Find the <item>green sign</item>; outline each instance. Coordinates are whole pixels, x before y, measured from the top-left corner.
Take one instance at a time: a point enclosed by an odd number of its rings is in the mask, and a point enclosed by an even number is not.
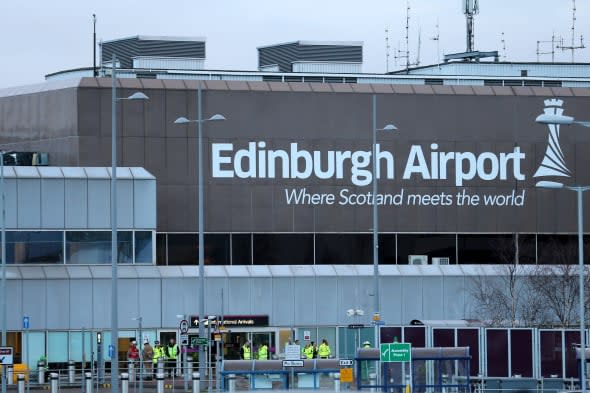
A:
[[[193,346],[206,345],[210,344],[209,343],[209,340],[206,338],[194,338],[192,341]]]
[[[392,343],[390,344],[380,344],[380,358],[381,362],[411,362],[411,343]]]

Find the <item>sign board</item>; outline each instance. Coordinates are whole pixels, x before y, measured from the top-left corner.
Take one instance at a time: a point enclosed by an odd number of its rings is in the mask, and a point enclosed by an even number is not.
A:
[[[181,334],[180,337],[180,344],[184,346],[188,346],[189,341],[188,334]]]
[[[222,334],[218,332],[214,334],[214,341],[219,342],[222,340]]]
[[[348,327],[348,329],[361,329],[365,327],[365,325],[363,324],[349,324]]]
[[[292,344],[287,344],[285,347],[285,360],[300,360],[301,358],[301,347],[300,345]]]
[[[13,363],[13,348],[11,347],[0,347],[0,364],[5,365],[12,365]]]
[[[411,343],[392,343],[390,344],[380,344],[380,358],[381,362],[411,362]]]
[[[352,383],[353,381],[353,369],[351,368],[344,368],[340,369],[340,382],[343,383]]]
[[[340,359],[339,362],[339,366],[342,367],[348,367],[353,366],[353,360],[349,359]]]
[[[24,316],[23,319],[23,329],[29,329],[30,325],[30,320],[29,316]]]
[[[304,331],[304,340],[306,341],[310,341],[311,339],[311,332],[309,331]]]
[[[283,360],[282,363],[283,367],[303,367],[304,365],[304,361],[302,360]]]
[[[219,321],[223,320],[223,324],[226,328],[237,327],[269,327],[269,315],[225,315],[221,317],[217,317],[221,320]],[[199,323],[199,318],[195,315],[190,316],[190,327],[198,327]],[[216,326],[217,322],[212,320],[212,326]],[[205,326],[208,326],[208,321],[204,320]]]
[[[114,358],[114,354],[115,350],[114,349],[114,345],[110,344],[112,345],[109,345],[108,350],[108,355],[111,359]]]
[[[209,340],[206,338],[196,338],[193,343],[195,344],[193,345],[207,345],[209,344]]]
[[[189,324],[188,320],[184,319],[180,321],[180,325],[179,326],[181,334],[185,334],[187,333],[189,328]]]

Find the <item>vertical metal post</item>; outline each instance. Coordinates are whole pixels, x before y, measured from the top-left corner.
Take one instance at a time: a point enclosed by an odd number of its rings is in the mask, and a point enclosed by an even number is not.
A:
[[[139,344],[140,348],[139,349],[140,358],[139,379],[139,393],[143,393],[143,388],[144,388],[143,384],[144,374],[144,358],[143,354],[144,342],[142,328],[142,318],[141,315],[138,319],[139,323],[139,339],[140,337]]]
[[[88,372],[84,374],[85,384],[86,393],[92,393],[93,388],[92,379],[92,373]]]
[[[584,284],[584,269],[583,234],[583,197],[584,187],[576,187],[575,190],[577,193],[578,215],[578,231],[579,273],[579,292],[580,336],[580,351],[580,370],[581,374],[580,379],[582,393],[586,392],[586,355],[585,348],[586,350],[585,335],[585,307]]]
[[[58,374],[56,373],[50,373],[50,387],[51,393],[58,393]]]
[[[129,391],[129,383],[130,375],[126,373],[122,373],[121,376],[121,393],[128,393]],[[132,362],[129,363],[132,364]]]
[[[112,274],[111,315],[111,343],[113,350],[113,355],[111,359],[111,393],[118,393],[118,377],[119,373],[118,360],[118,288],[117,265],[118,261],[117,244],[117,194],[116,190],[117,180],[117,143],[116,104],[117,100],[116,95],[116,57],[113,52],[112,59],[112,69],[111,78],[112,82],[111,129],[111,193],[110,197],[111,201],[111,254]]]
[[[93,14],[93,77],[97,77],[96,58],[96,16],[97,15]]]
[[[85,375],[85,366],[86,358],[85,339],[85,329],[83,326],[81,331],[82,349],[82,354],[81,371],[82,375]],[[82,381],[82,392],[84,392],[84,381]]]
[[[1,290],[2,316],[2,323],[1,346],[6,346],[7,342],[7,325],[6,276],[6,230],[5,195],[4,172],[4,152],[0,150],[0,177],[1,199],[1,243],[2,274],[1,282],[2,292]],[[6,393],[7,388],[6,383],[6,373],[2,373],[1,390],[2,393]]]
[[[211,327],[212,321],[207,316],[208,326],[208,361],[209,362],[208,369],[208,393],[212,393],[212,368],[211,349],[211,343],[210,339],[211,335]]]
[[[68,381],[71,385],[72,384],[75,382],[75,363],[73,360],[69,360],[68,363]]]
[[[376,144],[377,122],[377,97],[374,93],[372,97],[372,160],[373,164],[372,168],[373,202],[372,208],[373,222],[373,261],[374,297],[374,315],[379,314],[380,301],[379,296],[380,289],[379,286],[379,269],[378,230],[378,217],[377,194],[378,190],[377,169],[377,149]],[[375,323],[374,337],[375,347],[378,347],[378,332],[379,326]]]
[[[197,93],[198,117],[198,133],[197,137],[198,141],[197,151],[198,157],[198,211],[198,255],[199,277],[199,337],[203,339],[205,332],[203,322],[205,315],[205,299],[204,276],[204,221],[203,184],[202,129],[202,88],[201,83],[199,80]],[[206,361],[205,356],[205,350],[204,346],[199,346],[199,372],[201,376],[205,374]],[[201,389],[203,388],[201,381]]]
[[[199,372],[193,372],[192,375],[193,385],[192,383],[193,388],[192,389],[193,393],[199,393],[200,391],[200,386],[199,388],[200,382],[200,376]]]
[[[158,372],[156,375],[156,392],[159,393],[163,393],[164,391],[164,373],[162,373]]]
[[[17,392],[20,393],[24,393],[25,389],[25,375],[23,374],[18,374],[17,377]]]

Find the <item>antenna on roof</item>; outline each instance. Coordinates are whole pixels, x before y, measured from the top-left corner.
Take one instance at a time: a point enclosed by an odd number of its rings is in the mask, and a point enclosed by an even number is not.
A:
[[[575,33],[576,11],[576,4],[575,0],[572,0],[572,14],[571,37],[571,45],[569,46],[560,45],[557,47],[563,50],[561,51],[571,50],[571,62],[574,63],[575,51],[576,50],[585,48],[583,41],[583,37],[584,36],[580,35],[580,43],[577,47],[575,44]]]
[[[475,37],[474,28],[474,16],[479,13],[479,9],[478,0],[463,0],[463,11],[466,17],[466,52],[474,52],[474,35]]]
[[[385,30],[385,39],[386,59],[386,73],[389,73],[389,62],[390,52],[389,35],[389,31],[387,27]]]
[[[437,65],[440,69],[440,60],[441,56],[440,49],[440,38],[439,23],[437,19],[436,28],[436,35],[430,38],[431,39],[429,40],[436,41],[436,51]]]
[[[419,65],[419,52],[415,63],[410,63],[410,57],[409,34],[410,10],[409,0],[407,1],[405,35],[406,46],[404,51],[397,49],[395,56],[396,61],[398,58],[406,60],[406,66],[405,68],[407,72],[411,66]],[[418,45],[418,52],[420,49],[421,40],[419,36]]]
[[[554,32],[553,31],[551,38],[551,40],[538,40],[537,43],[537,47],[536,51],[537,57],[537,62],[540,62],[540,55],[544,55],[549,54],[551,55],[551,63],[555,62],[555,50],[556,46],[559,42],[556,37]],[[551,44],[551,50],[549,51],[543,51],[541,47],[545,45],[546,44]],[[561,41],[563,41],[562,38]]]
[[[501,32],[501,36],[502,54],[502,58],[505,62],[507,56],[506,52],[506,48],[505,33],[503,32]]]

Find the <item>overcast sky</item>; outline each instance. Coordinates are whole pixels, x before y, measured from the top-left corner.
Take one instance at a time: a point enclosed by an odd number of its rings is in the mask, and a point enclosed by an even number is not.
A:
[[[66,69],[92,66],[92,13],[97,14],[97,39],[107,40],[138,35],[159,35],[205,37],[207,41],[205,66],[209,69],[253,70],[257,68],[257,46],[299,40],[331,41],[329,40],[364,41],[364,57],[363,72],[386,72],[385,28],[389,29],[391,51],[390,70],[400,68],[405,59],[395,64],[394,53],[396,48],[405,49],[406,0],[373,0],[357,1],[301,0],[291,1],[265,0],[219,0],[215,1],[193,0],[99,0],[31,0],[26,1],[2,1],[0,5],[1,68],[0,87],[5,87],[42,82],[46,74]],[[572,0],[480,0],[480,13],[475,20],[475,47],[479,50],[499,50],[502,55],[501,32],[505,35],[506,59],[510,61],[536,61],[537,40],[551,41],[552,32],[565,38],[567,46],[571,43]],[[421,34],[421,65],[437,63],[437,42],[430,39],[436,35],[438,22],[441,54],[465,51],[465,19],[461,9],[462,0],[410,0],[410,46],[412,62],[416,61],[419,30]],[[590,38],[590,0],[577,0],[576,46],[581,34]],[[590,49],[577,50],[576,61],[590,62]],[[556,51],[555,61],[571,61],[571,52]],[[544,44],[542,51],[550,51],[551,44]],[[543,55],[540,60],[551,61],[550,55]]]

